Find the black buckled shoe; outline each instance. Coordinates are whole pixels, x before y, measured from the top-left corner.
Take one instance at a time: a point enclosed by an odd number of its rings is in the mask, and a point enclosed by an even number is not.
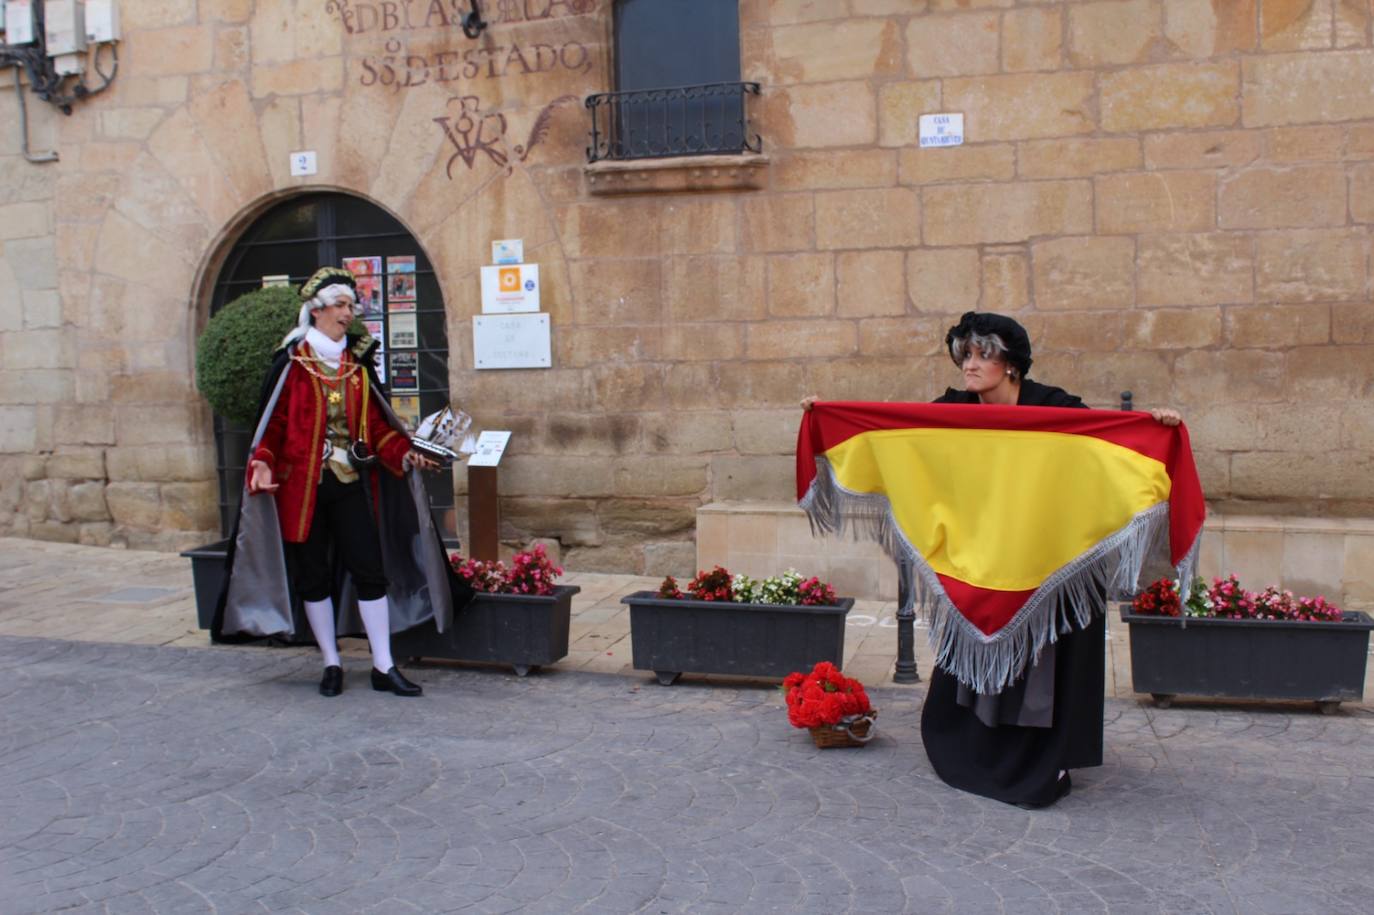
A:
[[[325,668],[319,687],[320,694],[327,697],[338,696],[343,690],[343,672],[341,666],[332,665]]]
[[[393,666],[385,673],[380,672],[374,667],[371,671],[371,684],[373,689],[377,691],[388,691],[400,696],[421,696],[422,688],[418,685],[406,679],[399,671],[397,667]]]

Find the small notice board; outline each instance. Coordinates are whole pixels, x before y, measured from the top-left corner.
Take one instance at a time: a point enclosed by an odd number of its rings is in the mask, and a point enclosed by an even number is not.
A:
[[[549,317],[547,313],[518,313],[514,314],[473,315],[474,367],[479,369],[551,368],[551,346]]]
[[[476,444],[476,451],[468,458],[468,467],[481,466],[489,466],[493,467],[498,465],[511,436],[511,431],[482,431]]]
[[[536,312],[540,310],[539,264],[515,264],[511,265],[490,265],[481,267],[481,299],[482,311],[486,314],[520,312]]]

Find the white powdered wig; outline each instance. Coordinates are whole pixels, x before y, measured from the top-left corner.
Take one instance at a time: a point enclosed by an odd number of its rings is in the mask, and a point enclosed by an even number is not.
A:
[[[351,301],[355,315],[360,314],[355,289],[347,284],[339,283],[323,287],[311,298],[303,301],[298,320],[298,325],[286,334],[280,346],[285,347],[305,336],[307,329],[313,325],[313,311],[335,304],[341,298],[346,298]]]

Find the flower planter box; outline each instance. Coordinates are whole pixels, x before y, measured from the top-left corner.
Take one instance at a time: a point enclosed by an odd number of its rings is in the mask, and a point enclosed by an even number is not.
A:
[[[507,664],[522,677],[544,665],[559,661],[568,654],[571,599],[581,589],[576,586],[556,586],[554,594],[543,596],[478,592],[467,606],[455,611],[452,626],[443,634],[436,632],[433,621],[392,636],[393,651],[396,655],[419,658],[432,657],[464,661]]]
[[[659,598],[654,591],[639,591],[621,599],[630,609],[633,668],[654,671],[660,684],[670,685],[684,672],[782,678],[792,671],[810,670],[818,661],[829,661],[839,667],[842,663],[846,616],[855,601],[846,597],[833,605],[803,606],[741,603]]]
[[[227,552],[229,540],[225,539],[211,544],[185,551],[178,555],[191,559],[198,627],[207,630],[211,627],[218,598],[225,579]]]
[[[1167,708],[1176,695],[1246,699],[1311,700],[1325,713],[1332,713],[1343,700],[1362,700],[1370,634],[1374,621],[1364,612],[1346,612],[1341,622],[1314,622],[1188,618],[1184,627],[1179,618],[1136,614],[1123,607],[1120,618],[1129,626],[1134,691],[1151,694],[1156,705]]]

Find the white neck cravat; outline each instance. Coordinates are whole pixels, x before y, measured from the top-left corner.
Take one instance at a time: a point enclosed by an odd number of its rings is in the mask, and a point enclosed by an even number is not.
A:
[[[344,349],[347,344],[346,336],[337,341],[331,339],[316,327],[312,326],[306,332],[305,339],[319,359],[331,367],[337,369]]]

